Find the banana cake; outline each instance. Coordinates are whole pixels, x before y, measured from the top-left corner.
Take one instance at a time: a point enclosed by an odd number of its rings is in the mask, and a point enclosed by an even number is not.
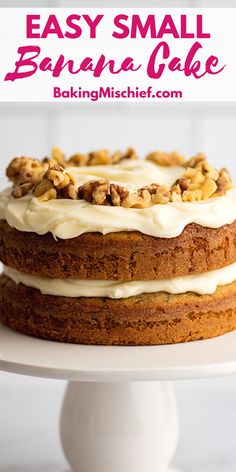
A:
[[[204,339],[220,335],[236,328],[236,192],[226,168],[215,170],[202,152],[187,160],[176,152],[152,152],[144,159],[139,159],[134,149],[130,148],[124,154],[119,151],[112,154],[105,150],[65,157],[58,148],[54,148],[50,157],[41,160],[29,157],[17,157],[12,160],[5,172],[13,185],[0,193],[0,259],[3,264],[3,272],[0,278],[0,319],[2,323],[22,333],[54,341],[88,344],[115,345],[149,345],[175,343]]]

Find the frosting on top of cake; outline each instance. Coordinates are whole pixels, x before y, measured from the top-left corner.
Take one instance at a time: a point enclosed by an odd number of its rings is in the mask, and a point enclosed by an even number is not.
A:
[[[81,185],[90,180],[105,178],[112,182],[127,187],[130,191],[135,190],[143,186],[152,184],[154,182],[169,186],[176,180],[181,177],[183,173],[183,169],[181,166],[165,167],[158,165],[146,160],[139,160],[131,161],[127,160],[115,165],[100,165],[92,166],[68,167],[66,170],[76,176],[77,180],[77,186]]]
[[[34,232],[40,235],[51,232],[55,238],[68,239],[73,238],[88,232],[99,232],[103,234],[122,231],[137,231],[151,236],[169,238],[178,236],[188,224],[193,223],[212,228],[218,228],[226,224],[231,224],[236,218],[236,188],[225,191],[224,195],[208,198],[198,201],[173,201],[163,204],[155,204],[142,208],[93,204],[83,199],[55,198],[42,201],[34,196],[31,191],[21,198],[13,198],[11,188],[0,193],[0,219],[5,219],[9,225],[21,231]],[[183,175],[183,166],[167,166],[159,165],[149,160],[130,160],[126,159],[115,165],[96,165],[73,167],[67,167],[66,172],[73,173],[77,186],[83,186],[86,182],[97,179],[108,179],[109,182],[126,187],[131,193],[143,186],[147,186],[155,182],[168,187]]]
[[[129,281],[127,282],[103,280],[96,281],[92,280],[58,279],[47,278],[25,274],[8,267],[4,267],[4,274],[17,284],[22,283],[27,286],[40,290],[42,294],[58,296],[73,297],[107,297],[115,299],[126,298],[145,293],[155,293],[164,291],[171,294],[177,294],[189,292],[194,292],[201,295],[214,293],[218,286],[228,285],[236,280],[236,262],[223,268],[204,273],[184,276],[171,279],[167,279],[140,281]]]

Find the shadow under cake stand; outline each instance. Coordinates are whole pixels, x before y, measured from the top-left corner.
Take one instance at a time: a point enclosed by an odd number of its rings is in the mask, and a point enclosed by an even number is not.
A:
[[[214,339],[174,345],[139,347],[115,347],[76,345],[51,342],[30,337],[14,332],[0,324],[0,370],[27,375],[48,378],[65,379],[69,381],[63,404],[61,416],[61,438],[64,452],[71,467],[74,472],[146,472],[174,472],[170,465],[177,444],[178,432],[177,410],[170,380],[190,379],[231,374],[236,372],[236,331]]]

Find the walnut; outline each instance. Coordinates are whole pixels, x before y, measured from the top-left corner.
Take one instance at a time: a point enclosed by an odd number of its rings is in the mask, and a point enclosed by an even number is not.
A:
[[[108,196],[110,193],[110,182],[105,179],[101,180],[96,183],[93,189],[92,195],[93,203],[97,204],[98,205],[108,205],[109,203]]]
[[[51,165],[48,170],[46,174],[47,179],[52,182],[55,187],[60,188],[60,185],[62,189],[63,188],[69,183],[69,179],[66,174],[63,167],[57,164],[55,165]]]
[[[89,202],[92,202],[93,200],[93,191],[98,187],[99,183],[101,184],[107,181],[104,179],[100,179],[99,181],[91,180],[82,185],[78,188],[78,197],[79,199],[83,199]]]
[[[15,185],[13,188],[12,194],[14,197],[15,198],[20,198],[28,194],[34,188],[34,184],[30,182],[26,182],[24,183]]]
[[[153,183],[152,184],[142,187],[139,191],[143,190],[147,190],[151,195],[155,194],[157,191],[161,186],[159,184]]]
[[[183,176],[184,179],[188,180],[193,183],[197,184],[201,184],[205,179],[205,177],[201,171],[195,168],[188,167],[184,173]]]
[[[202,191],[200,189],[197,189],[193,190],[188,190],[184,191],[182,198],[182,201],[185,202],[189,201],[191,202],[198,201],[202,200]]]
[[[138,158],[138,156],[134,148],[131,147],[130,146],[122,156],[122,160],[128,159],[133,160],[139,159]]]
[[[114,164],[118,164],[124,160],[128,159],[133,160],[138,158],[136,152],[133,148],[128,148],[126,152],[122,154],[122,152],[118,150],[113,153],[111,157],[111,164],[116,165]]]
[[[185,178],[180,178],[175,182],[178,186],[179,184],[179,186],[181,190],[182,191],[186,190],[188,187],[188,180]]]
[[[167,187],[163,186],[158,189],[154,195],[152,195],[152,202],[156,204],[165,204],[170,202],[171,200],[171,194]]]
[[[42,160],[43,165],[48,166],[51,161],[51,158],[46,156],[46,158],[45,156]]]
[[[183,191],[187,190],[189,183],[188,179],[184,178],[178,178],[172,185],[170,190],[179,194],[181,194]]]
[[[76,166],[84,166],[88,165],[89,157],[89,155],[87,154],[81,154],[77,153],[77,154],[72,155],[68,161],[67,160],[67,165]]]
[[[169,166],[167,167],[174,166],[183,166],[185,162],[185,158],[176,152],[175,151],[168,153],[157,151],[155,152],[149,153],[146,158],[146,159],[151,161],[161,166]]]
[[[111,163],[113,164],[117,164],[119,163],[124,159],[122,154],[121,151],[118,150],[114,152],[111,157]]]
[[[45,177],[36,188],[33,195],[41,201],[46,201],[52,199],[61,198],[65,198],[76,199],[78,194],[78,190],[76,186],[76,180],[74,176],[66,172],[64,168],[58,164],[54,165],[50,165],[45,175]]]
[[[189,185],[188,190],[184,191],[182,197],[182,201],[192,201],[205,200],[213,196],[217,188],[216,182],[212,179],[207,178],[200,185],[192,184]]]
[[[189,180],[185,178],[179,178],[173,183],[170,189],[171,197],[171,201],[174,202],[181,202],[182,200],[182,196],[183,192],[187,190],[189,185]]]
[[[92,203],[94,199],[93,196],[94,192],[96,192],[98,188],[102,193],[103,191],[103,201],[106,200],[106,192],[108,191],[109,185],[109,181],[106,179],[100,179],[98,180],[91,180],[87,182],[78,188],[78,197],[79,199],[83,199],[87,201]]]
[[[192,165],[196,165],[196,167],[187,167],[187,168],[183,175],[183,178],[178,179],[170,188],[171,194],[171,201],[175,202],[186,201],[195,201],[204,200],[209,198],[213,196],[217,188],[216,182],[213,178],[209,178],[209,175],[213,177],[217,177],[218,173],[211,166],[205,165],[205,161],[199,155],[199,159],[192,163]]]
[[[76,200],[78,196],[78,188],[74,185],[72,184],[68,184],[67,186],[60,191],[60,194],[61,198],[64,198]]]
[[[64,168],[59,165],[52,165],[54,166],[50,166],[46,174],[47,179],[52,182],[55,187],[59,190],[63,189],[69,185],[74,185],[76,184],[76,180],[74,176],[71,175],[73,174],[67,173],[64,169]]]
[[[110,187],[111,200],[114,206],[119,206],[123,204],[124,199],[128,197],[129,191],[124,187],[120,186],[116,184],[111,184]]]
[[[191,173],[191,169],[196,172],[196,176],[201,174],[206,178],[212,179],[216,181],[219,177],[219,174],[217,170],[206,161],[206,155],[202,153],[198,153],[198,154],[187,162],[186,167],[187,165],[187,171],[185,172]]]
[[[57,147],[53,147],[51,153],[51,158],[52,162],[59,164],[64,167],[65,167],[65,156],[63,152]]]
[[[151,201],[156,204],[158,203],[162,204],[170,202],[171,198],[171,195],[169,189],[165,186],[161,186],[157,184],[154,183],[145,187],[144,187],[138,191],[138,194],[140,194],[140,191],[144,190],[148,191],[151,196]]]
[[[76,180],[75,176],[70,173],[66,172],[64,168],[59,165],[53,165],[55,166],[50,166],[48,170],[46,175],[47,179],[51,182],[56,190],[58,198],[65,198],[76,199],[78,195],[78,189],[76,186]]]
[[[57,192],[53,185],[54,184],[47,179],[44,179],[36,188],[34,191],[34,196],[41,202],[45,202],[49,200],[52,200],[57,198]]]
[[[174,189],[171,193],[171,202],[182,202],[182,198],[181,194],[177,192]]]
[[[217,188],[215,196],[220,196],[225,194],[232,186],[232,182],[228,171],[226,168],[222,168],[219,173],[219,176],[216,182],[217,186]]]
[[[89,154],[89,160],[88,164],[92,166],[97,165],[104,165],[111,164],[111,159],[108,150],[101,150],[99,151],[94,151]]]
[[[151,204],[151,194],[145,189],[140,189],[137,193],[129,194],[124,200],[122,204],[123,207],[128,208],[137,208],[141,209],[149,207]]]
[[[127,189],[119,185],[110,183],[108,179],[101,179],[97,180],[92,180],[87,182],[78,188],[78,198],[83,199],[89,202],[99,205],[103,205],[120,206],[125,198],[127,197],[129,193]]]
[[[217,185],[215,181],[213,179],[207,178],[203,183],[201,186],[202,194],[202,199],[204,199],[204,200],[209,198],[214,194],[217,189]]]
[[[213,167],[206,161],[204,161],[202,162],[201,171],[206,178],[212,179],[216,181],[218,180],[219,176],[219,174],[217,170]]]
[[[195,168],[200,165],[201,165],[203,161],[206,161],[206,155],[203,153],[201,152],[194,156],[184,164],[186,165],[184,166],[189,167]]]
[[[39,161],[33,158],[25,157],[19,157],[14,159],[13,159],[7,168],[6,173],[7,177],[13,182],[18,185],[23,183],[30,182],[35,182],[35,183],[39,182],[45,172],[45,166]]]
[[[204,200],[218,195],[217,190],[218,186],[217,183],[220,177],[220,173],[207,162],[204,154],[200,153],[193,158],[187,163],[188,165],[183,175],[183,176],[188,182],[188,186],[182,196],[183,201],[194,201],[199,199]]]

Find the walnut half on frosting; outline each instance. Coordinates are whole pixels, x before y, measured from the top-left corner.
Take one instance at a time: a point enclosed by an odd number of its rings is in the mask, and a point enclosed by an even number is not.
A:
[[[17,157],[12,160],[6,170],[6,175],[14,184],[19,185],[27,182],[36,183],[40,180],[45,172],[45,165],[40,161],[36,159],[27,157]]]
[[[78,188],[78,198],[83,199],[87,201],[98,205],[117,206],[121,206],[123,202],[128,196],[129,192],[126,188],[116,184],[112,183],[106,179],[101,179],[97,180],[91,180],[87,182],[83,185]]]
[[[174,166],[183,166],[186,162],[185,158],[175,151],[168,153],[160,151],[155,151],[151,153],[149,153],[146,157],[146,159],[153,162],[158,165],[163,166],[169,167]]]
[[[47,167],[44,163],[33,158],[25,157],[17,157],[12,160],[6,170],[6,174],[9,179],[13,182],[13,188],[12,193],[15,198],[20,198],[32,191],[35,187],[42,179],[45,173]]]
[[[66,172],[64,168],[58,164],[50,165],[44,177],[40,183],[36,187],[34,191],[34,196],[41,201],[47,201],[52,199],[61,198],[76,199],[78,195],[78,190],[76,186],[76,178],[71,174]]]
[[[223,195],[233,186],[227,169],[223,169],[219,172],[207,162],[206,157],[203,153],[200,153],[185,163],[185,170],[182,178],[178,179],[171,187],[171,201],[181,201],[185,202],[190,201],[196,201],[205,200],[212,197]]]

